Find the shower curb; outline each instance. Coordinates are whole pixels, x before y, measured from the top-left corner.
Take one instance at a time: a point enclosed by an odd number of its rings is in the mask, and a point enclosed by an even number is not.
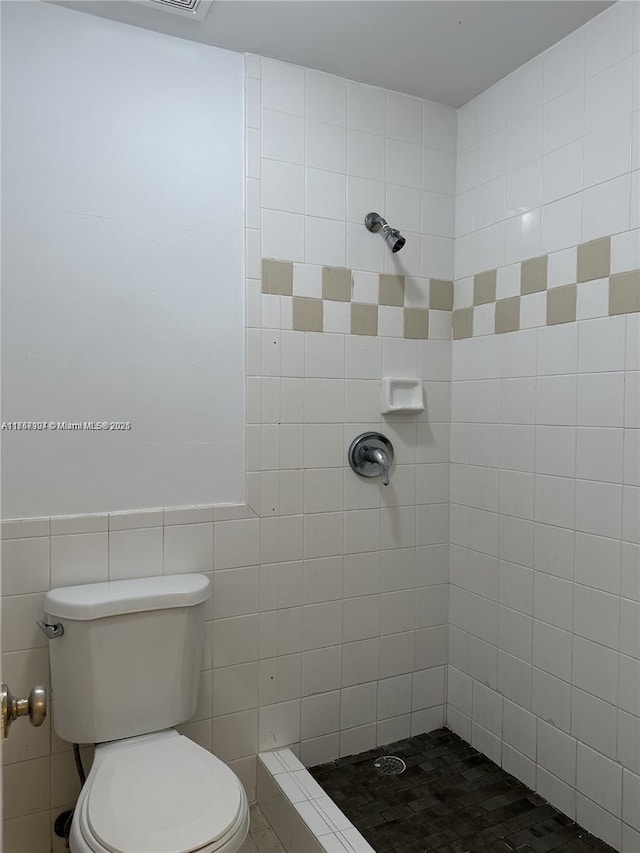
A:
[[[257,766],[257,797],[260,808],[271,825],[287,853],[376,853],[372,847],[320,786],[288,747],[258,754]]]

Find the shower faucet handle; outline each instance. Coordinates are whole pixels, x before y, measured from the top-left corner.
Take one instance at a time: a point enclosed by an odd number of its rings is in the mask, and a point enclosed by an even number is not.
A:
[[[367,432],[361,434],[354,439],[348,451],[348,458],[350,466],[357,474],[369,478],[382,476],[384,486],[389,485],[389,472],[394,456],[393,446],[387,437],[378,432]]]
[[[389,485],[389,470],[390,464],[388,455],[386,451],[380,448],[368,448],[364,448],[367,452],[367,458],[371,461],[376,463],[381,467],[382,471],[383,485]]]

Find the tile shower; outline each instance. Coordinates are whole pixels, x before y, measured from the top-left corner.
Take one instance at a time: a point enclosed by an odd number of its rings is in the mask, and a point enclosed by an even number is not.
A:
[[[309,767],[445,726],[589,831],[625,853],[640,851],[639,449],[640,376],[639,9],[623,2],[459,110],[251,55],[246,57],[246,170],[247,506],[182,508],[4,523],[3,653],[5,678],[21,688],[47,676],[46,650],[32,626],[49,585],[134,576],[141,556],[161,571],[205,570],[215,583],[199,709],[184,730],[233,766],[254,798],[257,752],[290,745]],[[5,844],[12,853],[29,837],[32,853],[48,850],[51,819],[78,795],[70,754],[47,728],[15,734],[5,750]],[[389,489],[355,479],[345,453],[353,437],[367,428],[389,435],[397,452]],[[422,378],[427,411],[409,418],[380,416],[379,379],[390,375]],[[361,225],[368,211],[380,210],[408,239],[397,257]]]
[[[578,850],[611,853],[612,848],[587,833],[576,824],[449,730],[441,729],[358,755],[344,758],[312,769],[313,776],[355,824],[378,853],[416,853],[472,849],[481,853],[504,853],[554,850],[563,853]],[[386,775],[371,771],[372,766],[388,757],[387,752],[393,752],[392,760],[400,759],[407,767],[400,775]]]

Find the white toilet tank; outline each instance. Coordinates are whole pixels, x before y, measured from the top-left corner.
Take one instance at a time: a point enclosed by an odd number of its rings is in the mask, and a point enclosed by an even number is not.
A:
[[[211,593],[209,578],[200,573],[101,583],[55,589],[47,593],[44,606],[46,623],[63,625],[64,635],[49,640],[52,699],[55,731],[63,740],[80,743],[95,743],[122,739],[173,727],[189,719],[195,711],[204,638],[205,605]]]

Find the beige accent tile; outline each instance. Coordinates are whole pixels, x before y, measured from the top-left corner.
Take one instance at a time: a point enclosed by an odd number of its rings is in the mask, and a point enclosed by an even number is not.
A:
[[[452,312],[452,334],[454,340],[472,337],[473,333],[473,307],[457,309]]]
[[[378,332],[378,306],[370,304],[351,303],[351,334],[360,335],[377,336]]]
[[[548,255],[524,260],[521,265],[521,295],[525,295],[540,292],[547,289]]]
[[[453,307],[453,281],[430,279],[429,308],[436,310],[452,311]]]
[[[490,303],[495,301],[496,295],[497,269],[482,272],[474,276],[474,285],[473,304],[477,305]]]
[[[267,259],[262,259],[262,292],[264,293],[287,296],[292,296],[293,292],[293,266],[292,262]]]
[[[427,309],[413,308],[404,308],[404,337],[410,339],[428,339],[428,317],[429,313]]]
[[[610,275],[611,259],[611,237],[604,237],[584,243],[578,246],[577,263],[577,281],[582,282],[596,279],[605,278]]]
[[[379,305],[394,306],[404,306],[404,295],[405,283],[404,276],[385,274],[380,274]]]
[[[293,297],[293,329],[299,331],[306,331],[323,332],[323,305],[322,300],[313,298],[299,297]]]
[[[571,322],[575,322],[576,318],[577,287],[574,283],[556,288],[547,291],[547,325],[553,325]]]
[[[609,284],[609,315],[640,312],[640,270],[633,271],[616,274],[610,277]]]
[[[501,300],[497,300],[495,308],[495,333],[505,333],[519,330],[520,326],[520,297],[512,297]]]
[[[322,272],[322,293],[323,299],[334,301],[348,302],[351,300],[352,288],[352,274],[350,269],[335,267],[324,266]]]

